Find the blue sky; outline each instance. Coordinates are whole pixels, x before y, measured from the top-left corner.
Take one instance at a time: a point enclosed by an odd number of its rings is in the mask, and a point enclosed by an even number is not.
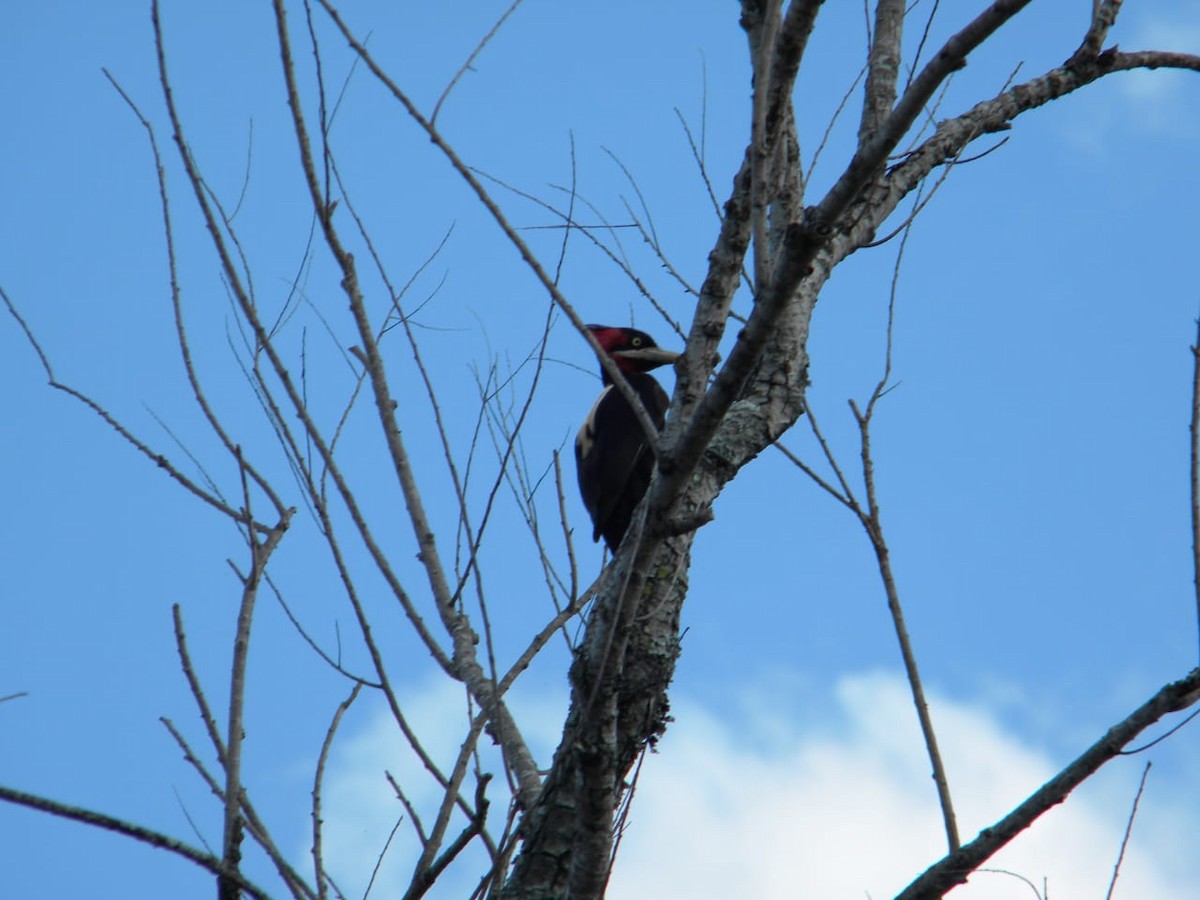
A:
[[[880,404],[874,437],[881,503],[910,629],[929,685],[966,836],[975,834],[1198,657],[1187,497],[1190,352],[1200,301],[1194,270],[1200,87],[1194,76],[1158,71],[1117,76],[1020,119],[999,151],[954,171],[909,238],[897,287],[893,392]],[[671,729],[647,767],[612,889],[615,896],[725,896],[752,869],[757,897],[889,895],[941,854],[941,832],[869,546],[856,523],[777,454],[763,454],[729,488],[697,540]],[[170,604],[181,603],[195,660],[215,699],[223,694],[237,589],[225,560],[245,557],[234,529],[169,482],[78,403],[46,387],[36,358],[9,317],[0,317],[2,459],[0,694],[29,693],[0,707],[0,783],[125,817],[196,843],[185,809],[209,841],[219,840],[219,811],[157,720],[169,716],[200,746],[203,736],[172,647]],[[0,33],[0,98],[9,136],[0,143],[0,283],[20,307],[65,381],[89,393],[159,450],[180,453],[156,417],[235,495],[237,478],[192,404],[174,340],[158,196],[145,134],[100,71],[105,66],[155,123],[167,163],[187,321],[210,395],[251,453],[293,488],[229,349],[232,310],[174,153],[157,84],[147,3],[21,5]],[[557,4],[528,0],[455,88],[438,121],[465,160],[503,182],[561,205],[574,171],[579,193],[615,224],[640,204],[614,156],[635,176],[667,255],[688,281],[700,282],[717,224],[674,110],[699,134],[716,194],[723,199],[745,142],[749,72],[735,4]],[[459,179],[363,70],[351,78],[332,138],[351,197],[400,283],[451,233],[444,249],[413,286],[423,350],[444,393],[451,435],[464,447],[478,414],[474,372],[516,364],[536,342],[546,298]],[[297,281],[305,298],[282,340],[296,359],[305,340],[316,403],[327,414],[345,400],[349,372],[312,308],[352,343],[328,258],[301,267],[311,224],[289,128],[268,3],[163,4],[169,60],[191,147],[215,194],[236,213],[261,305],[278,310]],[[1117,762],[1014,847],[1002,864],[1066,897],[1104,890],[1144,758],[1154,763],[1121,886],[1128,897],[1194,897],[1200,868],[1172,837],[1200,826],[1200,766],[1194,726],[1144,755]],[[309,653],[272,600],[264,599],[252,649],[247,748],[251,792],[302,866],[312,765],[332,709],[349,688]],[[0,807],[0,893],[14,897],[211,897],[207,877],[166,854],[19,809]],[[865,399],[880,374],[896,242],[852,256],[830,280],[813,321],[810,403],[844,464],[853,469],[856,447],[847,398]],[[330,864],[356,889],[397,814],[380,771],[408,766],[376,704],[355,707],[330,765]],[[426,111],[505,5],[474,2],[447,16],[437,5],[358,3],[346,17]],[[939,118],[997,92],[1017,65],[1027,78],[1069,56],[1091,6],[1040,3],[1016,19],[955,78]],[[529,539],[512,505],[502,501],[486,551],[486,586],[502,650],[512,651],[550,608]],[[523,443],[531,472],[568,444],[598,387],[589,352],[561,321]],[[798,113],[806,162],[860,65],[861,9],[827,3],[799,82]],[[280,585],[315,635],[361,666],[349,614],[303,512],[278,557]],[[576,235],[567,248],[561,287],[588,321],[639,324],[670,346],[674,336],[614,266]],[[380,536],[419,595],[411,533],[364,406],[344,444]],[[383,595],[371,598],[396,672],[435,745],[453,747],[459,712]],[[417,473],[427,480],[443,547],[454,547],[444,468],[408,353],[397,333],[389,357]],[[1112,38],[1124,48],[1200,49],[1200,17],[1190,3],[1160,0],[1128,6]],[[566,690],[559,648],[519,686],[514,701],[547,759]],[[498,187],[505,211],[552,267],[563,237],[550,214]],[[688,298],[633,234],[621,243],[651,290],[686,324]],[[840,171],[856,122],[840,121],[813,172],[813,197]],[[981,876],[953,897],[1018,897],[1029,888],[999,875]],[[324,40],[331,83],[340,84],[351,64],[339,40]],[[803,420],[784,441],[811,461],[815,447]],[[484,447],[477,464],[476,504],[495,465]],[[955,3],[942,10],[935,39],[962,23]],[[599,549],[577,543],[585,573],[599,569]],[[567,509],[578,534],[587,515],[571,492]],[[406,848],[398,846],[384,877],[399,878]]]

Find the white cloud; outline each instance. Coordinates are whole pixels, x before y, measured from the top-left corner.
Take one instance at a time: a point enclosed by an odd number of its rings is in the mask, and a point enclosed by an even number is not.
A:
[[[644,768],[631,822],[611,884],[611,900],[631,900],[645,896],[706,898],[891,897],[944,853],[944,832],[906,685],[892,676],[870,675],[845,679],[837,692],[843,717],[833,730],[805,726],[787,750],[757,748],[753,723],[717,719],[712,712],[689,703],[676,703],[678,720],[661,753]],[[965,841],[1013,806],[1055,772],[1049,758],[1006,731],[984,712],[958,704],[934,701],[933,711]],[[1049,813],[988,864],[1020,874],[1040,887],[1046,878],[1052,897],[1104,897],[1117,853],[1132,792],[1125,789],[1107,805],[1098,796],[1076,797]],[[1150,801],[1144,804],[1122,871],[1117,897],[1167,900],[1196,897],[1196,864],[1184,873],[1168,835],[1179,827],[1194,835],[1196,820],[1187,825],[1169,815],[1156,816]],[[993,900],[1034,896],[1029,887],[1010,875],[980,873],[949,895],[956,900]],[[1135,780],[1141,766],[1132,761],[1125,766]]]
[[[1161,68],[1156,70],[1142,69],[1115,73],[1081,92],[1087,101],[1080,104],[1070,104],[1058,120],[1066,138],[1075,150],[1093,155],[1104,155],[1112,143],[1132,134],[1175,139],[1193,139],[1200,131],[1196,123],[1195,72]],[[1150,14],[1132,7],[1119,18],[1117,29],[1112,36],[1123,50],[1151,49],[1193,53],[1200,53],[1200,18],[1192,5]],[[1135,19],[1137,12],[1143,12],[1143,19]]]
[[[809,710],[782,711],[763,704],[764,691],[746,690],[747,702],[734,709],[676,697],[673,702],[675,719],[658,753],[647,757],[609,891],[611,900],[756,898],[877,898],[890,897],[944,853],[944,831],[906,684],[893,675],[869,674],[844,679],[837,688],[837,715],[813,721]],[[360,896],[386,835],[400,811],[380,773],[387,767],[406,787],[417,804],[433,802],[437,790],[396,736],[394,723],[382,712],[364,729],[341,743],[331,762],[326,791],[327,861],[343,889]],[[1040,888],[1045,878],[1054,898],[1104,897],[1141,764],[1134,759],[1117,764],[1121,769],[1053,810],[988,864],[1023,875]],[[957,805],[961,835],[968,840],[1043,783],[1061,764],[1005,727],[985,709],[930,698]],[[1184,847],[1200,823],[1194,813],[1172,810],[1165,790],[1157,794],[1152,774],[1115,896],[1172,900],[1195,897],[1200,865]],[[462,737],[462,696],[454,687],[439,686],[414,694],[405,710],[426,736],[427,749],[441,760],[453,755]],[[1034,896],[1029,886],[1009,875],[981,873],[949,895],[954,900],[997,900]],[[549,755],[561,700],[513,698],[518,719],[530,722],[542,759]],[[407,824],[401,828],[373,896],[395,896],[410,871],[416,843]],[[454,880],[439,885],[430,897],[464,898],[475,885],[466,863]]]
[[[401,734],[389,710],[381,706],[371,713],[365,728],[346,723],[327,765],[323,799],[323,852],[326,868],[347,897],[362,897],[391,830],[403,816],[372,885],[370,897],[396,897],[404,893],[420,849],[412,824],[383,773],[390,772],[422,819],[423,828],[430,830],[443,792]],[[463,687],[442,677],[406,691],[400,702],[406,719],[429,757],[448,775],[466,735],[468,719]],[[539,760],[550,757],[566,700],[547,696],[531,697],[516,689],[507,697],[519,710],[518,719]],[[460,899],[469,896],[477,884],[484,856],[475,842],[426,897]],[[502,778],[498,755],[487,735],[478,741],[483,770]],[[501,830],[506,809],[493,805],[490,820],[496,833]],[[466,819],[458,813],[448,833],[451,839],[463,828]],[[474,790],[474,779],[469,773],[462,792],[470,796]]]
[[[1200,53],[1200,17],[1193,6],[1189,5],[1186,11],[1181,8],[1170,14],[1147,15],[1136,29],[1136,46],[1128,49],[1149,48],[1189,53]]]
[[[1191,117],[1186,115],[1195,79],[1195,73],[1176,70],[1138,70],[1116,75],[1122,95],[1130,108],[1135,124],[1154,134],[1171,134],[1177,136],[1191,136],[1197,132]],[[1191,10],[1178,9],[1172,13],[1163,13],[1145,18],[1136,25],[1130,45],[1123,49],[1150,49],[1200,54],[1200,18]]]

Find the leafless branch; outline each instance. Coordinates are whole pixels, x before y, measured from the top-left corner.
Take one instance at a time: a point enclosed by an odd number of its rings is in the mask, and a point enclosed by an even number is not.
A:
[[[436,102],[430,117],[430,123],[435,124],[442,105],[458,82],[467,71],[471,69],[473,63],[486,46],[503,26],[506,21],[520,4],[523,0],[514,0],[480,41],[446,86]]]
[[[948,782],[923,688],[915,655],[905,622],[898,589],[890,563],[890,554],[882,528],[875,484],[874,467],[870,447],[870,425],[872,408],[881,393],[877,388],[864,414],[852,400],[851,405],[860,430],[861,454],[867,502],[865,516],[860,511],[860,519],[871,540],[887,598],[889,610],[895,629],[914,703],[932,768],[950,850],[953,854],[961,846]]]
[[[895,102],[900,65],[902,35],[905,16],[905,0],[880,0],[876,3],[874,24],[867,64],[867,77],[858,137],[860,146],[869,140],[889,114]]]
[[[177,651],[180,658],[181,667],[193,697],[197,704],[201,718],[220,764],[224,767],[226,749],[213,714],[190,658],[183,623],[181,607],[177,603],[172,605],[173,625]]]
[[[451,663],[430,632],[394,573],[385,555],[374,539],[352,491],[334,461],[330,450],[310,415],[302,398],[259,317],[255,304],[240,283],[237,270],[222,235],[219,216],[213,210],[202,179],[188,150],[167,73],[162,31],[157,2],[153,2],[152,9],[160,81],[181,159],[226,277],[242,315],[253,331],[256,345],[266,355],[296,414],[299,418],[334,482],[358,533],[376,566],[403,607],[410,622],[432,656],[445,671],[451,673]],[[297,138],[311,164],[307,168],[314,197],[320,196],[305,133],[301,127]],[[383,661],[371,643],[376,670],[383,673]],[[289,96],[298,103],[293,79]],[[325,210],[320,221],[327,223],[331,210]],[[285,24],[280,34],[287,34]]]
[[[1190,426],[1190,496],[1193,555],[1193,578],[1195,590],[1198,635],[1200,635],[1200,319],[1198,319],[1196,343],[1191,347],[1193,366],[1192,403]]]
[[[1106,895],[1106,900],[1112,900],[1120,870],[1131,835],[1139,804],[1152,763],[1148,761],[1144,767],[1137,791],[1133,800],[1117,859]]]
[[[243,825],[241,811],[242,786],[241,754],[245,732],[244,712],[245,678],[253,616],[263,572],[271,555],[285,534],[290,520],[290,512],[285,512],[284,516],[261,543],[252,532],[247,535],[250,552],[250,569],[244,580],[232,655],[227,740],[223,763],[226,775],[224,833],[222,859],[227,869],[236,871],[240,868]],[[220,900],[238,900],[238,886],[229,879],[221,878],[218,892]],[[244,510],[250,514],[249,489],[243,467]],[[238,460],[242,459],[239,447]]]
[[[1099,55],[1104,42],[1120,11],[1122,0],[1093,0],[1092,7],[1092,16],[1085,36],[1073,58],[1093,58]]]
[[[311,900],[316,900],[316,892],[312,891],[281,853],[271,838],[260,816],[243,791],[241,802],[248,832],[271,860],[280,876],[294,896]],[[216,778],[209,771],[171,720],[163,717],[161,721],[184,754],[184,758],[196,771],[214,796],[224,805],[225,800],[224,793]]]
[[[1064,800],[1074,789],[1114,756],[1141,732],[1168,714],[1182,710],[1200,700],[1200,669],[1195,669],[1186,677],[1163,687],[1141,706],[1106,732],[1102,737],[1005,817],[981,831],[978,837],[933,865],[901,892],[895,900],[933,900],[941,897],[954,886],[965,882],[966,876],[1028,827],[1040,815]]]
[[[50,386],[78,400],[94,412],[126,441],[188,491],[235,522],[243,523],[262,533],[269,531],[269,526],[250,520],[247,513],[233,509],[215,495],[205,490],[178,470],[167,457],[156,452],[136,437],[99,403],[80,391],[56,380],[47,356],[29,327],[4,289],[0,287],[0,296],[12,316],[17,322],[43,365]]]
[[[377,858],[369,880],[364,892],[364,900],[368,898],[381,868],[385,857],[390,846],[404,819],[400,818],[396,822],[389,834]]]
[[[340,674],[362,686],[377,689],[383,689],[383,683],[365,678],[350,671],[320,646],[303,625],[284,598],[282,592],[268,573],[264,573],[264,579],[289,621],[303,640],[323,661]]]
[[[404,895],[404,900],[416,900],[424,895],[434,884],[444,870],[474,838],[482,833],[485,825],[488,806],[486,798],[486,788],[492,776],[485,773],[478,779],[475,802],[476,813],[466,827],[430,866],[420,872]]]
[[[231,455],[237,459],[241,471],[250,475],[256,484],[267,496],[275,507],[276,515],[282,515],[286,508],[264,477],[244,459],[209,403],[197,376],[184,326],[174,240],[174,233],[166,183],[166,174],[154,129],[137,105],[107,70],[103,69],[104,74],[126,103],[146,132],[153,156],[163,219],[163,229],[166,245],[172,307],[181,357],[193,396],[211,428]]]
[[[579,232],[584,236],[627,277],[640,296],[646,299],[672,328],[683,337],[682,332],[677,322],[670,316],[661,300],[657,298],[637,273],[633,265],[626,256],[617,235],[618,228],[639,228],[639,223],[615,224],[607,220],[594,204],[571,189],[555,185],[550,186],[568,194],[572,204],[580,201],[597,216],[601,224],[596,225],[580,222],[574,217],[571,209],[563,211],[547,201],[478,169],[471,169],[476,175],[501,187],[519,197],[529,200],[563,220],[563,226],[543,226],[548,227],[562,227],[566,230]],[[596,233],[606,233],[614,240],[615,250],[598,237]],[[558,274],[556,270],[555,281],[557,285]]]
[[[595,354],[624,398],[629,402],[653,447],[657,446],[657,429],[614,361],[603,350],[578,313],[559,290],[536,256],[508,221],[493,199],[475,176],[473,170],[466,165],[429,120],[422,114],[404,91],[386,74],[359,40],[353,35],[329,0],[318,0],[341,33],[379,81],[383,84],[444,155],[453,167],[472,189],[527,265]],[[279,20],[283,21],[280,0],[275,0]],[[281,40],[286,39],[285,30],[280,28]],[[298,107],[293,106],[294,115],[298,115]]]
[[[327,730],[318,756],[312,793],[312,852],[315,882],[317,886],[319,900],[324,900],[328,896],[322,845],[323,829],[323,820],[321,814],[321,800],[322,784],[325,768],[330,750],[341,719],[356,699],[362,687],[362,683],[356,683],[347,698],[339,704]]]
[[[703,155],[702,149],[698,144],[687,121],[679,109],[675,107],[674,111],[683,129],[691,152],[698,169],[708,197],[719,221],[721,215],[721,208],[712,184]]]
[[[102,813],[80,807],[64,804],[42,797],[0,786],[0,800],[74,821],[111,831],[168,851],[189,860],[223,879],[236,883],[237,888],[257,900],[270,900],[268,893],[249,881],[236,870],[227,869],[221,860],[198,850],[174,838]]]

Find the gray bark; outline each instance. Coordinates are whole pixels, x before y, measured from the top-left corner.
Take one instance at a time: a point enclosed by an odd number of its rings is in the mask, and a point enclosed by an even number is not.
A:
[[[767,2],[742,3],[755,71],[755,119],[743,164],[734,179],[677,376],[676,392],[661,443],[659,466],[648,493],[640,541],[627,540],[609,568],[571,672],[572,703],[564,734],[536,805],[528,810],[520,830],[524,842],[502,896],[511,898],[602,897],[611,863],[614,814],[626,789],[625,778],[645,746],[655,742],[668,723],[668,687],[674,671],[693,532],[724,487],[746,465],[796,422],[804,409],[808,359],[806,349],[812,312],[833,267],[870,241],[901,201],[935,169],[957,158],[977,137],[1005,129],[1015,117],[1117,70],[1164,64],[1200,70],[1199,59],[1178,54],[1101,52],[1093,34],[1066,64],[1007,91],[942,124],[899,164],[887,170],[887,159],[923,114],[932,96],[973,50],[1027,4],[1028,0],[995,2],[937,51],[897,100],[896,91],[902,4],[882,4],[872,51],[857,151],[830,192],[815,205],[804,208],[797,136],[790,100],[797,68],[820,2],[793,2],[781,20]],[[716,369],[716,348],[724,332],[752,236],[767,243],[757,251],[754,307],[723,367]]]

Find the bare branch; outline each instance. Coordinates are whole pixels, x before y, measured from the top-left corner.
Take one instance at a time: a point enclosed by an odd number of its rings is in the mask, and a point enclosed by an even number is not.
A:
[[[479,818],[478,804],[473,809],[458,795],[468,772],[469,763],[475,752],[478,740],[487,722],[486,712],[472,717],[467,734],[460,747],[432,829],[422,841],[422,852],[414,867],[413,884],[421,882],[435,863],[435,859],[443,844],[457,798],[458,806],[472,822]]]
[[[121,834],[183,857],[223,879],[231,880],[238,888],[257,900],[270,900],[268,893],[247,880],[239,872],[226,868],[220,860],[167,835],[85,808],[64,804],[45,798],[0,786],[0,800]]]
[[[410,116],[423,130],[472,189],[527,265],[596,355],[597,359],[613,380],[614,384],[633,409],[648,438],[651,447],[657,448],[657,430],[645,409],[617,366],[586,327],[586,323],[565,297],[528,246],[512,226],[470,168],[466,165],[429,120],[422,115],[408,96],[382,69],[360,41],[356,39],[329,0],[318,0],[354,50],[377,78],[401,104]],[[294,115],[299,115],[299,106],[293,103]],[[280,0],[275,0],[281,18]],[[286,39],[285,30],[281,28],[282,41]]]
[[[849,500],[839,489],[831,484],[817,473],[814,469],[802,460],[797,454],[778,441],[772,445],[815,483],[840,503],[844,505],[852,511],[856,511],[856,505]]]
[[[1094,59],[1075,59],[1042,75],[1005,90],[994,98],[979,103],[962,115],[942,122],[931,136],[901,162],[892,168],[884,181],[884,194],[875,199],[879,209],[889,211],[936,166],[956,157],[963,147],[983,135],[1008,129],[1010,121],[1022,114],[1075,91],[1099,79],[1118,72],[1146,68],[1171,68],[1200,71],[1200,55],[1161,51],[1107,52]]]
[[[819,205],[810,210],[805,222],[793,223],[784,238],[781,254],[766,288],[760,286],[756,305],[724,365],[688,420],[686,430],[671,442],[671,457],[662,477],[651,487],[652,507],[660,516],[671,505],[749,377],[801,279],[808,274],[814,258],[832,235],[832,226],[909,129],[942,80],[962,65],[970,52],[1030,1],[1026,0],[999,0],[948,41],[921,73],[871,139],[861,145],[844,172]],[[704,324],[704,291],[696,325]],[[695,325],[689,339],[689,348],[697,336]]]
[[[750,213],[754,255],[753,259],[754,281],[753,289],[756,293],[766,286],[771,265],[767,237],[768,207],[776,192],[778,171],[773,153],[779,142],[771,140],[776,134],[769,134],[767,125],[768,95],[773,86],[772,67],[776,35],[780,27],[780,1],[766,0],[763,2],[743,2],[742,24],[748,33],[754,77],[754,91],[752,96]]]
[[[572,190],[550,185],[567,193],[572,203],[580,201],[596,214],[602,224],[596,225],[581,222],[574,218],[571,209],[564,211],[531,193],[518,188],[478,169],[471,169],[474,173],[516,195],[532,202],[563,220],[564,226],[530,226],[526,229],[540,227],[558,227],[580,232],[626,276],[640,295],[648,301],[670,326],[683,338],[682,329],[667,312],[662,301],[655,296],[639,276],[626,256],[620,242],[617,230],[623,228],[635,228],[642,232],[640,223],[616,224],[609,222],[592,203]],[[595,233],[606,232],[612,237],[616,250],[606,244]],[[687,290],[691,290],[680,274],[675,278]],[[555,271],[555,281],[557,285],[559,272]]]
[[[48,357],[31,330],[4,289],[0,286],[0,296],[12,316],[18,323],[42,364],[47,376],[50,387],[63,392],[81,402],[95,413],[125,440],[188,491],[235,522],[245,524],[257,531],[267,533],[269,526],[253,521],[246,511],[235,510],[214,494],[202,488],[177,469],[165,455],[157,453],[137,438],[106,409],[86,394],[56,380]]]
[[[906,626],[898,590],[890,563],[890,554],[883,532],[876,492],[873,463],[870,447],[870,417],[873,405],[881,393],[877,389],[864,415],[851,400],[851,406],[860,429],[862,466],[868,506],[866,512],[859,511],[860,519],[870,538],[887,598],[889,611],[894,625],[914,703],[932,768],[950,851],[952,855],[960,846],[957,825],[944,764],[942,760],[910,637]]]
[[[248,831],[275,866],[278,873],[294,895],[309,900],[316,900],[316,895],[287,861],[274,843],[255,809],[243,791],[241,799],[242,811],[245,816]],[[185,761],[193,767],[218,801],[224,804],[224,793],[216,778],[208,770],[170,719],[160,717],[161,722],[183,752]]]
[[[1189,429],[1190,435],[1190,496],[1193,555],[1193,579],[1195,587],[1195,593],[1198,635],[1200,635],[1200,319],[1198,319],[1196,342],[1191,348],[1193,360],[1192,409]]]
[[[471,840],[482,833],[485,825],[488,806],[486,798],[486,788],[492,777],[489,773],[478,778],[475,803],[476,813],[466,827],[434,862],[428,868],[421,871],[404,895],[404,900],[416,900],[424,895],[434,884],[443,871],[465,848]]]
[[[224,741],[220,734],[215,718],[191,661],[187,645],[180,604],[172,604],[173,625],[177,651],[180,658],[181,667],[193,697],[197,704],[201,718],[220,764],[224,767],[226,751]]]
[[[235,635],[230,676],[230,692],[226,750],[223,762],[226,775],[224,833],[222,858],[227,868],[236,871],[240,867],[242,831],[241,800],[243,792],[241,777],[241,754],[245,732],[244,714],[245,678],[253,616],[263,572],[271,555],[286,532],[291,512],[285,512],[284,517],[260,544],[252,531],[247,536],[251,555],[250,568],[244,582]],[[219,897],[223,900],[238,900],[236,883],[224,878],[219,881]],[[250,510],[249,490],[244,479],[244,502],[248,515]]]
[[[356,683],[347,698],[339,704],[326,732],[317,761],[312,794],[312,821],[313,833],[312,853],[314,868],[314,874],[320,900],[324,900],[327,896],[326,881],[322,847],[323,821],[321,814],[321,795],[324,772],[330,750],[341,719],[356,699],[362,687],[361,683]]]
[[[1120,870],[1131,835],[1139,804],[1152,763],[1148,761],[1145,766],[1132,804],[1113,873],[1106,895],[1106,900],[1112,900]]]
[[[876,5],[875,20],[867,66],[867,76],[863,106],[858,135],[859,145],[867,143],[887,117],[895,103],[900,66],[900,61],[905,10],[905,0],[880,0]]]
[[[997,0],[967,26],[949,39],[921,72],[871,138],[860,145],[849,165],[815,211],[815,223],[831,223],[835,220],[908,131],[943,80],[964,65],[969,54],[1030,2],[1030,0]]]
[[[965,882],[966,876],[1024,830],[1040,815],[1064,800],[1074,789],[1113,757],[1142,731],[1168,714],[1182,710],[1200,700],[1200,669],[1196,669],[1183,679],[1166,685],[1140,707],[1109,730],[1089,748],[1005,817],[981,831],[978,837],[933,865],[901,892],[895,900],[934,900],[941,897],[954,886]]]
[[[718,220],[721,216],[721,208],[713,187],[704,158],[702,146],[698,144],[687,121],[680,110],[676,107],[674,111],[683,129],[691,152],[698,169],[708,197]]]
[[[154,27],[160,81],[181,159],[228,282],[243,316],[253,330],[256,345],[266,355],[294,410],[328,470],[363,542],[380,572],[401,604],[410,622],[432,656],[445,671],[451,673],[451,663],[430,632],[394,573],[385,555],[374,539],[353,494],[334,461],[330,450],[308,412],[302,397],[262,323],[252,299],[243,287],[222,234],[218,217],[213,210],[201,177],[188,149],[167,73],[165,53],[157,0],[152,5],[152,23]],[[306,169],[315,200],[321,197],[307,147],[307,136],[301,127],[297,137],[310,164]],[[373,658],[378,671],[383,672],[382,658],[374,651]],[[289,98],[298,104],[293,77]],[[327,210],[319,216],[323,224],[328,224],[331,211]],[[282,421],[276,410],[276,420]]]
[[[423,848],[428,845],[429,840],[418,813],[402,787],[389,770],[384,772],[385,777],[412,822],[419,842]]]
[[[277,517],[285,513],[286,507],[264,477],[246,461],[207,400],[194,366],[184,324],[174,240],[174,235],[164,167],[153,126],[130,97],[105,68],[103,73],[129,107],[147,134],[154,161],[162,214],[170,281],[171,302],[181,356],[193,396],[213,431],[217,435],[229,454],[237,460],[240,472],[249,474],[275,507]]]
[[[523,0],[514,0],[511,4],[499,18],[481,40],[452,78],[436,101],[430,117],[430,123],[435,124],[442,105],[458,82],[467,71],[471,69],[472,65],[475,60],[520,4]]]
[[[1084,38],[1072,59],[1082,59],[1093,58],[1099,55],[1104,42],[1120,11],[1122,0],[1093,0],[1093,8],[1092,17],[1087,31]]]
[[[350,671],[320,646],[317,642],[308,632],[284,598],[282,592],[268,573],[264,573],[264,580],[270,588],[285,615],[303,640],[323,661],[340,674],[361,686],[379,689],[383,688],[383,683],[365,678]]]

